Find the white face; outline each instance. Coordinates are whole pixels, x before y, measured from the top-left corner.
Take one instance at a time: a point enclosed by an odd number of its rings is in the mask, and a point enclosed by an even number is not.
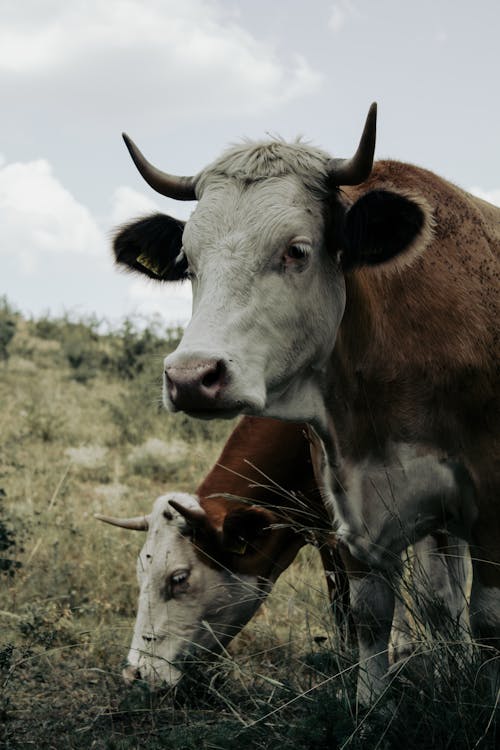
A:
[[[128,656],[128,666],[124,671],[124,678],[139,677],[148,682],[152,688],[176,684],[182,676],[179,662],[197,647],[204,651],[217,651],[233,637],[249,620],[267,593],[265,585],[255,577],[238,575],[204,563],[194,549],[184,518],[168,504],[172,499],[186,507],[199,507],[197,497],[181,493],[173,493],[157,498],[151,515],[147,539],[138,557],[137,572],[140,589],[137,615],[131,647]]]
[[[165,359],[165,367],[182,368],[187,362],[222,359],[226,364],[229,376],[221,411],[206,416],[233,416],[236,412],[304,420],[317,413],[318,388],[326,362],[332,350],[345,305],[344,279],[335,258],[330,257],[324,246],[323,206],[294,176],[283,176],[243,187],[234,180],[224,180],[223,184],[208,181],[197,207],[184,230],[183,249],[189,263],[193,289],[193,317],[177,350]],[[164,396],[167,408],[173,408],[165,387]]]

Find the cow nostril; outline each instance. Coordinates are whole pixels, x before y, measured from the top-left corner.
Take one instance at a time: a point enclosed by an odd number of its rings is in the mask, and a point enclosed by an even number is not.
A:
[[[155,641],[157,640],[156,636],[149,636],[143,635],[142,637],[145,642],[150,642]]]
[[[222,360],[218,360],[215,364],[215,366],[205,373],[202,379],[202,386],[206,388],[210,388],[215,385],[221,383],[223,378],[225,374],[225,369],[224,364]]]
[[[190,411],[205,410],[213,408],[215,404],[223,401],[228,381],[228,369],[224,359],[212,359],[196,360],[192,359],[173,366],[165,366],[165,387],[172,405],[178,410],[186,409]]]

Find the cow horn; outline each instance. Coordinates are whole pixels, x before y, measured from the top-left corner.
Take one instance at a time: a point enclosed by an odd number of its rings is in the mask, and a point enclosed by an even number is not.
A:
[[[377,103],[373,102],[370,107],[358,148],[354,156],[350,159],[331,159],[329,165],[329,173],[331,182],[337,186],[348,185],[356,185],[365,181],[369,176],[372,170],[376,138]]]
[[[94,514],[94,517],[98,520],[116,526],[128,529],[140,531],[147,531],[149,527],[149,522],[150,516],[144,516],[146,515],[125,519],[121,519],[98,514]]]
[[[207,525],[207,515],[204,509],[200,506],[198,507],[186,506],[174,500],[170,499],[168,504],[175,509],[179,514],[183,516],[190,526],[198,527]]]
[[[181,176],[176,176],[163,172],[152,165],[144,156],[139,149],[128,135],[123,132],[122,136],[129,152],[138,170],[147,183],[156,191],[161,194],[168,197],[179,200],[195,200],[195,180],[193,177]]]

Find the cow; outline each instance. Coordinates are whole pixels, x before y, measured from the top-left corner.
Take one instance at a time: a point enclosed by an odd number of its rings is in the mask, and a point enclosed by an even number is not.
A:
[[[329,517],[317,488],[304,426],[272,420],[246,417],[235,428],[215,465],[198,487],[195,495],[172,493],[158,497],[150,515],[124,520],[98,515],[99,519],[122,527],[149,532],[138,560],[137,573],[141,589],[132,643],[123,677],[128,684],[141,677],[153,688],[163,685],[175,685],[181,677],[181,663],[194,647],[211,651],[218,650],[237,634],[265,599],[279,575],[289,566],[301,548],[308,543],[314,544],[320,552],[340,643],[350,642],[351,620],[349,612],[347,568],[351,577],[356,577],[358,565],[346,549],[339,553]],[[445,554],[439,547],[444,540],[430,537],[415,547],[415,564],[426,569],[415,576],[414,587],[431,602],[439,601],[447,624],[465,635],[465,601],[466,571],[456,570],[456,558]],[[412,636],[404,607],[403,598],[399,598],[393,626],[395,661],[410,649]],[[429,583],[434,594],[429,597]],[[418,610],[412,606],[413,618]]]
[[[366,568],[350,591],[368,688],[360,688],[360,698],[367,703],[385,687],[386,656],[394,597],[392,582],[402,550],[428,533],[447,528],[471,545],[474,568],[470,613],[474,637],[486,647],[498,648],[500,641],[500,479],[498,362],[500,210],[431,172],[410,164],[387,160],[375,162],[376,104],[370,108],[357,151],[351,159],[339,159],[303,142],[272,141],[237,144],[194,177],[176,177],[153,167],[126,135],[126,145],[143,178],[159,193],[181,200],[199,201],[187,224],[159,213],[129,224],[115,234],[114,249],[117,264],[162,282],[191,279],[194,312],[177,349],[164,361],[164,403],[171,412],[181,410],[203,419],[249,414],[310,423],[323,446],[316,451],[320,481],[343,544]]]

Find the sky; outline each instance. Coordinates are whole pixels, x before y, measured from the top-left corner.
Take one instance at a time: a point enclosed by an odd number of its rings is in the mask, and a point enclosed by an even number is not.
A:
[[[171,173],[196,174],[228,145],[244,137],[261,138],[275,133],[289,139],[300,135],[336,156],[351,156],[356,147],[370,102],[379,102],[376,158],[388,157],[419,164],[500,206],[500,60],[498,48],[500,5],[497,0],[337,0],[77,0],[0,0],[0,294],[26,315],[92,315],[117,324],[125,315],[140,318],[157,312],[167,324],[187,323],[191,308],[189,285],[158,285],[120,272],[113,266],[110,238],[117,225],[157,209],[186,220],[194,206],[160,197],[144,183],[129,158],[120,135],[125,129],[154,164]]]

